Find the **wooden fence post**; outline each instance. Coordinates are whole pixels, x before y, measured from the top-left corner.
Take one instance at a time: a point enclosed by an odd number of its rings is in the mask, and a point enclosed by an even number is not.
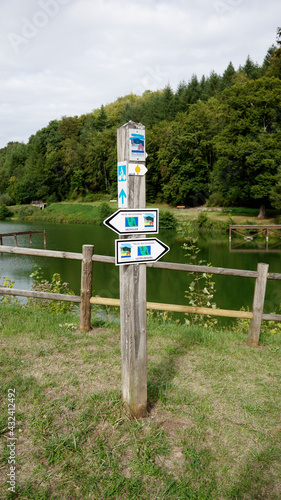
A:
[[[83,251],[82,249],[83,256],[81,270],[81,293],[80,316],[80,330],[84,330],[88,331],[91,326],[91,305],[90,301],[92,294],[93,263],[92,258],[94,251],[94,245],[83,245]]]
[[[147,411],[147,345],[146,332],[147,328],[146,319],[146,264],[130,264],[120,266],[119,272],[120,282],[120,318],[121,340],[122,375],[122,398],[127,412],[131,417],[138,418],[146,417]],[[128,209],[138,208],[145,209],[146,203],[145,175],[128,175]],[[129,129],[146,129],[143,125],[131,121],[117,129],[117,150],[118,162],[125,162],[129,163]],[[141,235],[133,235],[131,236],[124,236],[124,239],[137,238]]]
[[[264,304],[265,296],[267,281],[267,277],[269,265],[263,263],[259,263],[257,268],[258,276],[256,280],[255,285],[253,304],[252,310],[253,314],[253,317],[250,322],[248,341],[248,346],[257,346],[259,343],[260,331]]]

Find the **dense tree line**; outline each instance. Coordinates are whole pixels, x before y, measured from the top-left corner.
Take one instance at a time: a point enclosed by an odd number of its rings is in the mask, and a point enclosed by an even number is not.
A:
[[[213,72],[200,80],[194,74],[188,83],[181,81],[175,93],[168,84],[163,90],[154,92],[147,90],[142,96],[130,95],[121,98],[88,114],[54,120],[30,137],[27,144],[12,142],[0,150],[0,202],[21,204],[28,203],[33,199],[43,199],[50,202],[71,199],[91,200],[99,193],[107,193],[116,198],[117,190],[116,155],[116,128],[130,120],[146,125],[147,147],[147,201],[164,201],[173,205],[200,205],[207,201],[214,205],[242,205],[247,206],[270,205],[281,208],[281,147],[281,28],[277,29],[277,44],[269,49],[262,65],[256,65],[249,56],[244,65],[235,70],[231,61],[222,76]]]

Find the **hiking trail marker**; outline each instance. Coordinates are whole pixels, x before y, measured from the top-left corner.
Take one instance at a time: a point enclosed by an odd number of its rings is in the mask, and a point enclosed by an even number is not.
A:
[[[147,238],[142,240],[138,239],[120,240],[115,240],[115,261],[116,265],[121,265],[137,263],[141,263],[154,262],[158,260],[169,251],[169,247],[162,242],[156,238]]]
[[[145,165],[140,163],[129,163],[129,175],[145,175],[147,171],[147,169]]]
[[[121,209],[116,212],[103,221],[104,225],[111,229],[120,235],[135,234],[142,234],[153,233],[155,234],[159,232],[159,209],[145,209],[147,210],[139,209],[131,209],[123,210]]]
[[[144,238],[144,234],[158,232],[158,210],[146,209],[146,175],[145,126],[130,121],[117,129],[117,148],[118,206],[119,210],[104,221],[105,225],[121,235],[120,239],[116,240],[116,263],[119,267],[120,299],[121,360],[122,364],[122,399],[128,415],[133,418],[145,417],[147,413],[147,333],[146,292],[146,262],[152,262],[158,259],[168,251],[169,247],[161,242],[156,238]]]
[[[127,208],[128,206],[128,167],[127,162],[118,162],[118,207],[121,208]]]

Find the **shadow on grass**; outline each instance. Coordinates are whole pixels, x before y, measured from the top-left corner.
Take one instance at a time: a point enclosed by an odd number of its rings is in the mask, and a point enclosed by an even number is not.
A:
[[[164,358],[159,364],[155,364],[148,368],[148,380],[147,384],[148,406],[148,413],[152,410],[159,400],[165,403],[167,389],[169,388],[174,377],[176,372],[175,368],[177,359],[179,355],[179,349],[178,352],[172,353],[167,353]]]
[[[148,380],[147,384],[148,398],[148,412],[150,412],[159,400],[163,403],[167,403],[167,392],[172,386],[172,381],[176,374],[177,370],[177,362],[180,357],[188,352],[189,349],[195,344],[209,342],[209,333],[198,327],[192,328],[188,327],[182,330],[172,347],[168,345],[164,348],[161,362],[152,364],[148,366]]]

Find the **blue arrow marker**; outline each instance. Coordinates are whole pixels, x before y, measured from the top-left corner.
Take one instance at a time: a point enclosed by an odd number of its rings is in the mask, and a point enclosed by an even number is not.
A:
[[[125,192],[124,193],[124,189],[122,189],[119,195],[119,198],[122,198],[121,202],[122,202],[123,205],[124,203],[124,198],[127,198],[127,196]]]

